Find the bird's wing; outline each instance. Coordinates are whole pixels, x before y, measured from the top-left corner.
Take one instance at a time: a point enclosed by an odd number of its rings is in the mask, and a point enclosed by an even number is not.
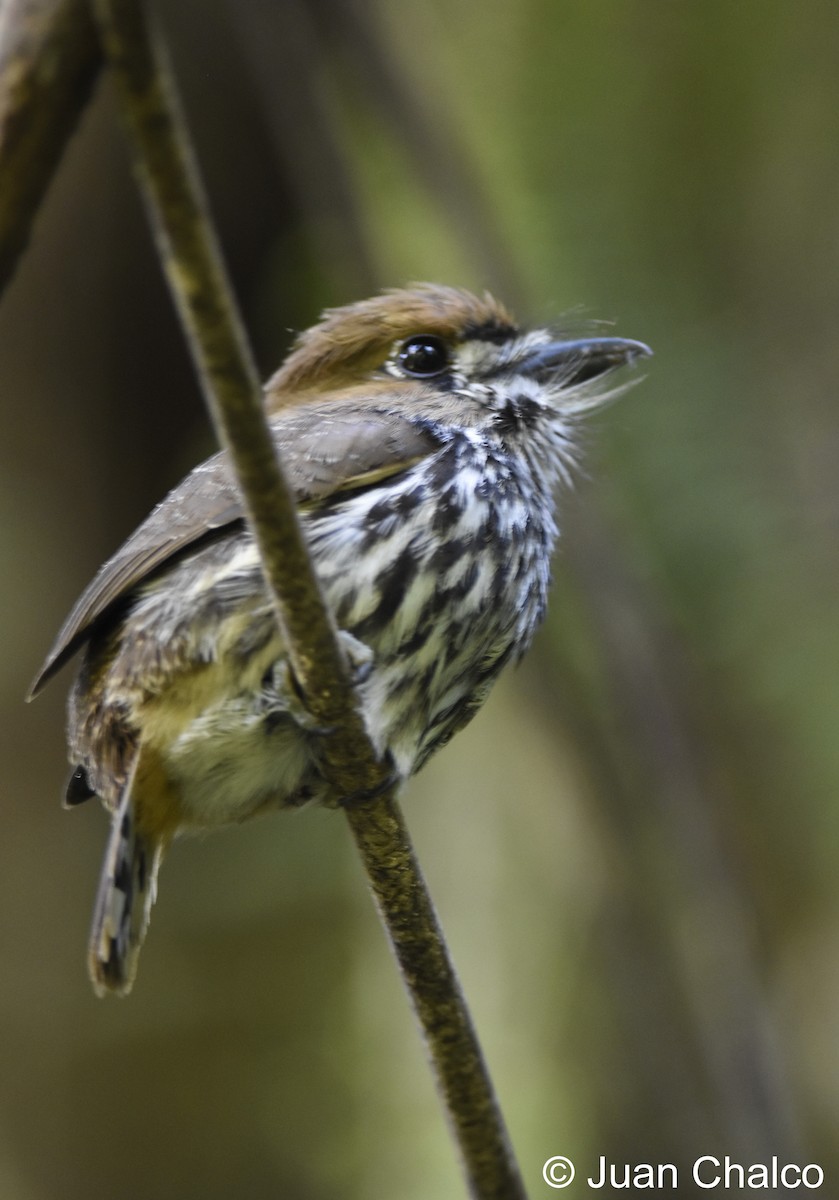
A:
[[[285,409],[269,422],[292,490],[299,504],[316,503],[333,495],[395,475],[440,448],[435,434],[411,421],[385,403],[359,412],[359,407],[332,403],[326,396],[316,404]],[[30,691],[31,699],[89,637],[95,624],[138,585],[186,549],[243,519],[243,507],[225,455],[220,452],[196,468],[161,502],[115,554],[102,567],[76,603],[58,635]]]

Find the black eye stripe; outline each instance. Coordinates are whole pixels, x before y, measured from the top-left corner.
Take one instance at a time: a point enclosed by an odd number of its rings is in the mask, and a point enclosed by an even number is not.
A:
[[[435,335],[418,334],[406,339],[399,349],[397,356],[398,363],[405,373],[418,378],[429,378],[443,373],[450,365],[450,356],[448,347],[443,339]]]

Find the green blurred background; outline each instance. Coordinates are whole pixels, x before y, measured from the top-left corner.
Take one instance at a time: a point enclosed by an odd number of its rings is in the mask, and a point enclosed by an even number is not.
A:
[[[688,1197],[690,1164],[703,1153],[749,1162],[820,1162],[829,1181],[839,1173],[839,1013],[837,483],[839,341],[839,8],[781,0],[516,0],[380,0],[178,0],[164,7],[165,27],[234,282],[266,376],[321,308],[418,278],[493,289],[527,320],[600,317],[656,349],[642,385],[591,421],[586,473],[562,505],[564,533],[550,618],[524,666],[503,678],[480,717],[405,791],[405,810],[471,1004],[532,1197],[549,1195],[541,1163],[565,1153],[588,1175],[598,1159],[677,1163]],[[176,847],[168,860],[137,987],[128,1002],[96,1002],[83,970],[87,925],[107,827],[101,810],[62,812],[64,675],[31,709],[21,699],[67,609],[101,562],[177,479],[214,445],[131,178],[108,84],[101,86],[64,160],[0,316],[3,779],[0,1195],[6,1200],[420,1199],[462,1195],[462,1184],[414,1027],[340,815],[311,810]]]

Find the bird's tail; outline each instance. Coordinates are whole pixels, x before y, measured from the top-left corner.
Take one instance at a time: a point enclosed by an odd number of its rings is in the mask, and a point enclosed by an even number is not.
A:
[[[133,771],[127,781],[115,814],[102,870],[91,929],[88,963],[94,989],[100,997],[110,992],[124,996],[130,991],[136,972],[138,956],[148,928],[150,912],[156,896],[158,872],[164,849],[164,841],[146,835],[138,829],[132,799]]]

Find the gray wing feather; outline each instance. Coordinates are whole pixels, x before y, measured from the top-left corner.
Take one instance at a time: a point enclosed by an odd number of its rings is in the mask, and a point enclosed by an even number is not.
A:
[[[242,504],[225,455],[219,452],[196,468],[161,502],[115,554],[102,567],[76,603],[58,635],[30,691],[31,699],[90,636],[97,621],[162,566],[197,542],[243,519]],[[437,449],[440,443],[432,433],[385,406],[367,411],[362,419],[356,406],[345,408],[325,396],[316,405],[287,409],[271,419],[271,429],[297,503],[317,502],[371,479],[387,477],[404,469]]]

